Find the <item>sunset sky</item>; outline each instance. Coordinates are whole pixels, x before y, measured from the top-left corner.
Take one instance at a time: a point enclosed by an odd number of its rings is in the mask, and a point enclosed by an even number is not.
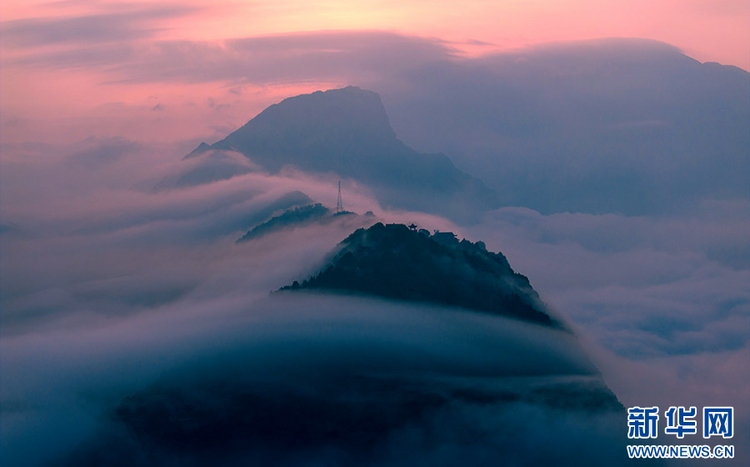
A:
[[[639,37],[670,43],[698,61],[714,61],[750,70],[750,3],[744,0],[590,0],[504,1],[388,0],[300,2],[291,0],[261,1],[220,1],[200,4],[181,1],[47,1],[7,0],[0,5],[2,68],[2,141],[10,144],[28,141],[70,142],[89,137],[123,135],[146,141],[217,137],[240,124],[272,102],[301,92],[349,84],[366,85],[415,62],[474,56],[550,42],[616,37]]]
[[[324,417],[321,457],[303,465],[332,465],[327,437],[360,440],[349,433],[349,412],[359,427],[383,431],[383,444],[359,440],[406,466],[411,458],[438,465],[484,465],[470,460],[471,452],[488,461],[588,455],[609,449],[605,437],[626,435],[624,415],[588,393],[580,369],[595,366],[624,407],[736,407],[737,462],[750,466],[750,0],[0,0],[0,465],[91,465],[75,457],[104,453],[120,464],[152,458],[157,466],[204,456],[202,444],[173,442],[156,424],[154,449],[150,439],[114,420],[146,387],[188,388],[165,401],[202,400],[194,412],[170,412],[166,424],[190,434],[204,412],[255,420],[252,407],[243,412],[222,394],[236,394],[255,401],[255,385],[283,403],[284,418],[312,428],[296,409]],[[573,332],[557,341],[529,324],[499,322],[497,338],[483,316],[434,307],[450,301],[464,281],[446,279],[422,304],[353,297],[272,302],[282,295],[268,292],[316,276],[355,230],[377,222],[415,224],[482,244],[459,243],[447,258],[466,256],[466,263],[446,263],[466,277],[467,291],[501,291],[498,310],[529,307],[522,297],[543,301],[543,309]],[[393,270],[394,291],[431,281],[429,265],[406,268],[392,258],[422,258],[422,238],[382,242],[383,254],[363,243],[362,250]],[[370,371],[384,379],[380,401],[420,415],[413,428],[366,415],[377,408],[348,384]],[[291,450],[285,441],[247,435],[226,438],[279,456],[302,460],[309,453],[295,431],[274,420],[280,432],[296,433]],[[503,265],[496,286],[490,279],[474,280],[476,266],[467,251],[501,252],[491,260]],[[413,410],[414,388],[428,388],[424,401],[460,410],[424,416]],[[336,418],[337,379],[316,388],[305,375],[328,381],[328,368],[343,372],[341,400],[354,401]],[[289,404],[261,370],[308,395]],[[570,373],[529,370],[537,364],[556,366],[572,348]],[[535,376],[554,376],[575,388],[568,405],[566,385],[537,385]],[[339,194],[345,209],[361,215],[317,216],[327,207],[333,212]],[[403,383],[408,403],[392,403],[391,389]],[[471,375],[471,392],[444,384]],[[522,379],[518,400],[504,390]],[[611,432],[597,411],[616,421]],[[588,458],[584,465],[614,465]]]

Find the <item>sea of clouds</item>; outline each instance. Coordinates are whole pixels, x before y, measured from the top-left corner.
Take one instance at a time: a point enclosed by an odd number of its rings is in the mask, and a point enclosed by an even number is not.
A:
[[[698,213],[660,217],[563,213],[545,215],[527,208],[504,208],[488,213],[480,224],[462,226],[422,213],[384,211],[366,187],[344,180],[345,207],[360,214],[372,209],[376,219],[359,217],[287,231],[238,245],[234,242],[252,226],[292,206],[313,200],[333,206],[336,176],[311,176],[289,169],[271,177],[251,166],[245,175],[181,188],[153,190],[158,183],[192,168],[172,148],[116,139],[90,139],[64,148],[41,145],[5,146],[2,159],[0,289],[2,332],[0,339],[2,460],[35,464],[64,460],[96,463],[111,445],[135,445],[133,462],[157,464],[184,459],[170,450],[147,449],[110,418],[126,397],[147,393],[158,384],[199,390],[204,369],[219,382],[256,381],[292,374],[295,386],[310,386],[312,401],[350,397],[346,391],[332,391],[302,369],[317,368],[347,382],[351,373],[395,377],[398,385],[441,394],[450,402],[367,432],[369,441],[357,453],[311,442],[286,455],[252,446],[233,450],[232,463],[260,457],[282,465],[348,464],[357,456],[379,465],[408,465],[421,458],[443,466],[467,457],[477,465],[494,465],[501,456],[511,465],[585,458],[611,461],[626,423],[615,416],[543,409],[537,404],[479,403],[455,397],[456,391],[480,387],[474,378],[506,379],[510,376],[591,375],[598,368],[623,405],[735,405],[737,446],[747,439],[749,319],[748,206],[744,201],[705,201]],[[545,301],[573,328],[575,336],[481,315],[377,301],[313,297],[295,300],[269,296],[269,292],[317,272],[332,249],[355,229],[376,221],[415,223],[427,229],[450,230],[505,254],[516,271],[528,276]],[[361,407],[378,407],[393,397],[409,402],[408,392],[389,393],[367,387]],[[434,378],[461,378],[441,387]],[[295,420],[295,411],[278,414],[280,420]],[[554,442],[555,450],[537,450],[539,444]]]

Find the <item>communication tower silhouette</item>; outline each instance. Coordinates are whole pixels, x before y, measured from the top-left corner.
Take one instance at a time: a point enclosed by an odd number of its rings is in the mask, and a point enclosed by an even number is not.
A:
[[[338,185],[338,194],[336,212],[339,213],[344,211],[343,205],[341,191],[341,185],[339,180]]]

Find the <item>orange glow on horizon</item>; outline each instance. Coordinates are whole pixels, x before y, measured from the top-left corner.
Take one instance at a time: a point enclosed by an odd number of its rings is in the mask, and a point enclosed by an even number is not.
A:
[[[417,36],[432,37],[454,42],[479,41],[494,44],[496,49],[509,49],[553,41],[569,41],[607,37],[637,37],[658,40],[674,45],[700,61],[715,61],[750,70],[750,3],[743,0],[620,0],[605,2],[586,0],[505,0],[467,0],[460,4],[447,0],[423,0],[401,1],[364,0],[356,3],[342,0],[328,0],[312,4],[302,1],[213,2],[207,6],[174,0],[168,0],[159,4],[192,7],[193,12],[152,25],[157,29],[154,39],[206,41],[320,30],[382,30]],[[4,22],[27,18],[127,12],[153,3],[143,0],[135,0],[123,5],[117,2],[103,1],[87,3],[7,0],[0,9]]]
[[[459,4],[451,0],[364,0],[356,3],[342,0],[326,0],[312,4],[298,0],[224,1],[201,4],[174,0],[165,0],[156,5],[145,0],[73,2],[6,0],[0,7],[4,27],[22,28],[25,21],[41,19],[71,19],[94,15],[135,18],[132,23],[118,24],[125,38],[113,44],[139,52],[160,41],[188,41],[212,44],[229,39],[325,30],[344,31],[389,31],[410,36],[436,39],[463,54],[471,56],[549,42],[615,37],[637,37],[657,40],[672,44],[699,61],[715,61],[750,70],[750,3],[744,0],[617,0],[604,2],[589,0],[467,0]],[[235,104],[234,123],[240,123],[249,117],[246,112],[283,95],[273,90],[284,89],[288,92],[303,92],[331,85],[358,83],[286,82],[273,83],[244,95],[242,99],[255,99],[255,104],[237,102],[226,92],[231,83],[218,82],[199,84],[150,83],[142,84],[112,82],[103,69],[90,68],[43,70],[16,62],[39,52],[52,54],[76,49],[52,42],[37,44],[14,43],[0,36],[2,98],[0,105],[5,118],[15,122],[27,119],[89,115],[103,105],[121,101],[129,107],[150,108],[152,95],[170,103],[172,109],[221,95],[226,104]],[[4,131],[4,140],[22,140],[31,136],[17,127],[11,131]],[[95,47],[99,44],[83,42],[84,47]]]

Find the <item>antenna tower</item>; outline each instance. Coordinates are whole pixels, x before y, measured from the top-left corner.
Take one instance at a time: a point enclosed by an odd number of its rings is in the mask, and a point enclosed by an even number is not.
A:
[[[339,180],[338,185],[338,191],[337,206],[336,210],[338,214],[339,213],[343,211],[343,205],[341,191],[341,185]]]

